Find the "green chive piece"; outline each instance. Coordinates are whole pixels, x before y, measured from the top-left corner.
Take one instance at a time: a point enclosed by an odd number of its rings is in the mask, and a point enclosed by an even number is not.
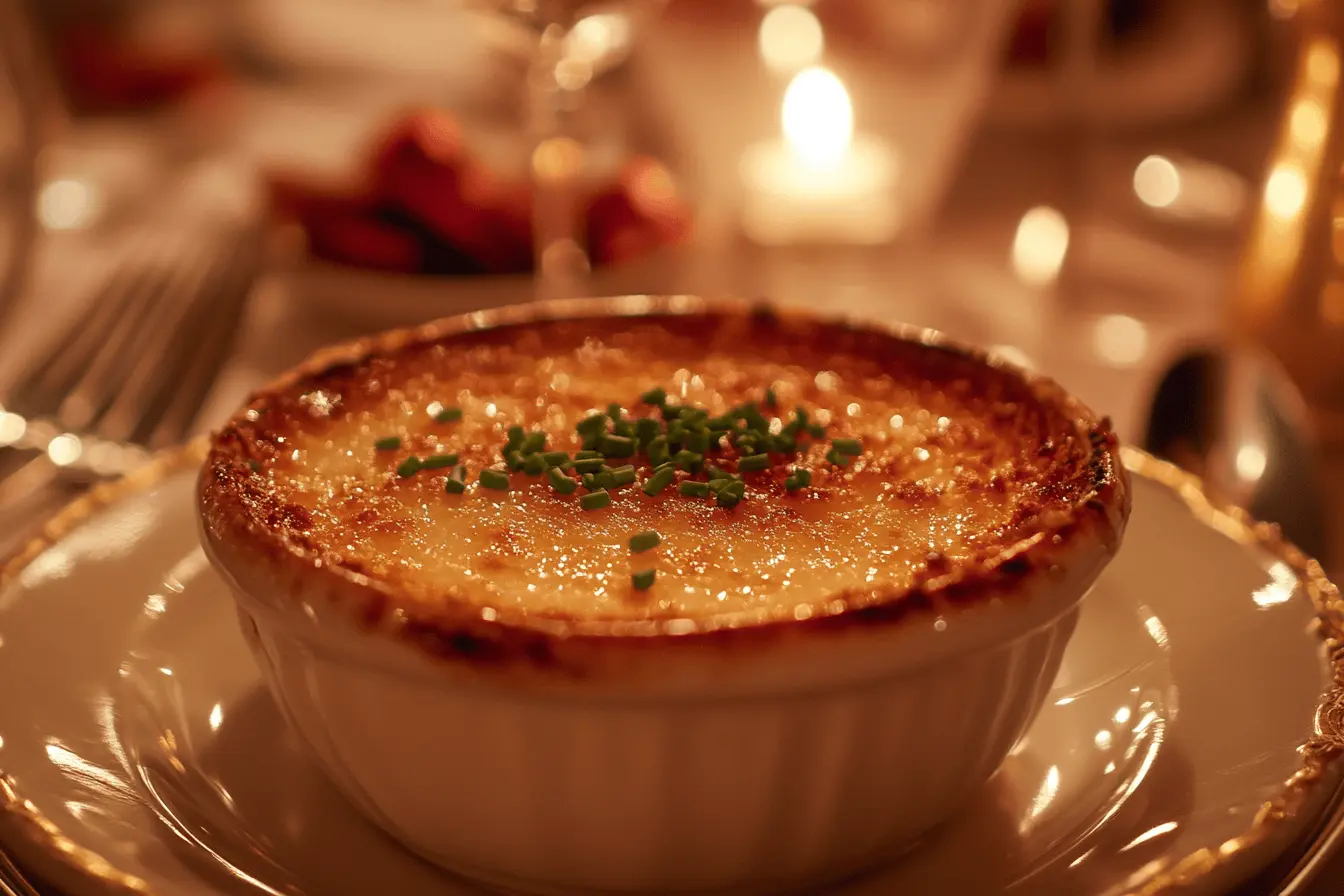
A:
[[[479,475],[479,482],[484,487],[496,490],[507,491],[510,486],[510,480],[508,474],[502,471],[491,469],[482,469]]]
[[[574,461],[572,466],[574,470],[580,473],[594,473],[600,471],[604,465],[602,457],[589,457],[580,459]]]
[[[547,472],[548,478],[553,489],[557,492],[564,495],[572,494],[579,487],[579,483],[570,477],[566,475],[559,469],[555,467],[551,467]]]
[[[598,474],[592,473],[583,473],[580,480],[583,487],[589,491],[596,491],[600,487],[597,481]]]
[[[678,421],[688,428],[698,428],[705,425],[709,417],[709,413],[705,409],[697,407],[687,407],[683,409]]]
[[[710,465],[707,470],[709,480],[712,481],[724,479],[729,479],[733,478],[733,474],[714,465]]]
[[[545,432],[539,431],[535,431],[528,434],[523,441],[519,449],[522,454],[526,455],[539,452],[544,448],[547,440],[547,436]]]
[[[764,470],[768,468],[770,464],[769,454],[761,453],[743,457],[738,460],[737,468],[739,472],[747,472]]]
[[[449,493],[456,494],[460,494],[464,492],[466,487],[465,476],[466,478],[466,469],[465,465],[458,464],[451,473],[445,483],[445,490]]]
[[[635,455],[636,445],[633,439],[626,437],[610,435],[601,438],[597,446],[607,457],[629,457]]]
[[[632,422],[625,420],[620,420],[613,424],[612,431],[614,435],[626,438],[636,439],[636,427]]]
[[[423,466],[423,462],[419,457],[412,455],[404,460],[397,466],[396,471],[397,475],[402,478],[407,478],[413,476],[421,470]]]
[[[707,484],[711,493],[716,495],[728,487],[734,480],[730,478],[722,478],[709,480]]]
[[[654,473],[643,485],[643,490],[646,495],[655,496],[661,493],[675,478],[675,470],[663,468]]]
[[[670,459],[670,455],[668,447],[668,438],[665,436],[658,436],[649,443],[647,450],[648,457],[651,463],[657,466],[667,463]]]
[[[594,450],[581,450],[575,454],[575,460],[596,459],[600,460],[604,457],[601,452]]]
[[[703,455],[699,453],[687,450],[680,450],[672,459],[680,469],[691,471],[702,463],[703,459]]]
[[[655,387],[641,395],[641,400],[644,404],[661,407],[666,402],[667,394],[663,388],[659,387]]]
[[[547,470],[547,463],[541,455],[536,453],[532,453],[527,455],[524,459],[523,470],[527,475],[540,475]]]
[[[778,399],[774,387],[770,387],[765,390],[764,403],[767,407],[773,409],[778,407]]]
[[[646,590],[652,587],[656,578],[656,570],[652,569],[648,569],[634,573],[631,578],[633,588],[637,590]]]
[[[739,482],[734,480],[729,482],[715,495],[715,501],[723,508],[729,508],[738,504],[747,491],[746,482]]]
[[[452,466],[458,463],[459,457],[458,453],[441,453],[430,455],[422,460],[421,464],[424,469],[439,469]]]
[[[811,484],[811,474],[809,470],[803,469],[795,469],[786,480],[785,485],[787,490],[792,491],[798,490]]]
[[[666,470],[676,470],[676,464],[669,460],[658,465],[653,468],[654,473]]]
[[[550,467],[559,467],[569,462],[569,453],[562,451],[549,451],[540,455],[545,462]]]
[[[680,482],[679,489],[679,493],[685,496],[694,497],[705,497],[709,495],[710,489],[707,483],[690,480]]]
[[[683,444],[686,449],[702,454],[708,451],[710,444],[709,434],[705,431],[695,431],[687,434]]]
[[[630,537],[628,544],[630,552],[635,553],[640,553],[657,547],[661,542],[661,538],[658,532],[651,530],[645,530]]]
[[[582,509],[587,510],[601,509],[610,505],[611,500],[609,492],[600,489],[581,496],[580,503]]]
[[[818,439],[824,437],[825,431],[825,427],[819,423],[807,425],[806,429],[811,436]]]
[[[525,461],[521,453],[515,449],[511,449],[506,451],[504,456],[507,467],[512,471],[516,471],[523,468]]]
[[[612,421],[619,421],[622,419],[623,409],[622,405],[617,402],[611,402],[607,408],[607,414]]]
[[[856,439],[834,439],[832,442],[832,449],[842,454],[853,456],[857,456],[862,454],[862,446],[860,441]]]
[[[651,418],[640,418],[635,424],[635,436],[641,444],[647,444],[659,436],[662,428],[658,421]]]
[[[401,438],[394,436],[379,439],[373,444],[376,451],[391,451],[400,448],[402,444]]]
[[[607,415],[599,412],[591,415],[580,421],[576,426],[576,431],[582,435],[587,435],[599,433],[605,431],[608,421]]]
[[[435,422],[442,423],[455,422],[461,420],[463,416],[463,410],[459,407],[444,407],[434,416]]]
[[[706,420],[706,425],[708,429],[716,431],[727,431],[732,429],[735,421],[733,417],[725,415]]]
[[[609,471],[604,471],[594,474],[594,481],[596,489],[609,490],[614,490],[617,486],[616,480],[613,474]]]
[[[826,454],[826,460],[831,463],[838,466],[847,466],[851,461],[851,456],[845,454],[832,447]]]
[[[636,480],[636,473],[633,465],[625,465],[611,470],[608,475],[612,477],[616,488],[634,483]]]
[[[261,472],[262,466],[260,462],[254,459],[248,461],[249,466],[253,472]]]
[[[679,405],[665,404],[659,409],[664,420],[669,421],[675,420],[682,414],[683,407]]]
[[[774,437],[770,440],[769,450],[781,454],[793,454],[797,449],[797,443],[795,438],[790,435],[782,434]]]
[[[512,425],[507,431],[507,450],[516,450],[521,446],[526,436],[526,432],[521,425]]]

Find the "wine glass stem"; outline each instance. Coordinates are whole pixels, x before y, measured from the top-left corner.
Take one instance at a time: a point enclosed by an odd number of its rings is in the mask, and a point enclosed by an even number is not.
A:
[[[563,298],[584,294],[589,271],[589,261],[579,229],[581,193],[585,154],[582,142],[570,133],[569,125],[573,112],[582,101],[583,86],[563,77],[566,29],[556,22],[543,27],[529,77],[529,102],[534,140],[531,167],[533,190],[533,221],[535,285],[538,298]]]

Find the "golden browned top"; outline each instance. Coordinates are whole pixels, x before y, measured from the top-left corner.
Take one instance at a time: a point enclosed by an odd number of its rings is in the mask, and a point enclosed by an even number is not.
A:
[[[416,608],[462,599],[491,612],[585,619],[707,616],[747,609],[771,618],[804,617],[833,596],[876,590],[894,593],[961,565],[982,563],[1050,518],[1074,512],[1115,471],[1097,459],[1106,436],[1055,391],[957,352],[858,329],[764,315],[729,314],[549,321],[446,336],[299,378],[262,393],[217,436],[202,490],[208,526],[279,537],[329,564],[365,574]],[[821,439],[802,438],[797,455],[771,453],[769,469],[742,473],[746,494],[733,508],[679,493],[677,481],[706,479],[706,472],[678,471],[672,485],[654,497],[641,490],[652,466],[644,453],[609,464],[634,463],[638,482],[613,491],[609,508],[583,510],[584,488],[561,495],[546,476],[511,471],[508,491],[491,490],[477,482],[482,468],[501,469],[510,426],[546,432],[548,450],[579,451],[578,421],[617,402],[627,421],[664,416],[640,396],[655,387],[667,391],[668,403],[702,407],[713,417],[754,401],[775,434],[795,419],[796,407],[826,427]],[[445,490],[451,466],[398,475],[407,457],[457,453],[468,471],[463,494]],[[826,459],[834,439],[860,439],[863,452],[845,467]],[[651,528],[662,536],[658,549],[632,555],[629,536]],[[725,439],[706,461],[732,472],[740,453]],[[811,471],[811,485],[789,491],[785,481],[795,467]],[[645,591],[632,586],[632,572],[656,568],[656,583]],[[442,408],[461,408],[461,420],[440,421]]]

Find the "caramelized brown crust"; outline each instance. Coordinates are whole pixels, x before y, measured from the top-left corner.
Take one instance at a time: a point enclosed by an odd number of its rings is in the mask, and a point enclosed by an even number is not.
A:
[[[289,583],[316,575],[371,628],[387,626],[440,656],[559,666],[557,643],[670,635],[703,643],[893,622],[921,609],[940,611],[1011,594],[1022,580],[1051,572],[1082,541],[1115,549],[1128,513],[1128,490],[1112,429],[1048,380],[1032,378],[925,331],[823,322],[809,316],[681,298],[558,303],[453,319],[332,349],[259,393],[216,436],[200,482],[205,533],[214,546],[254,558]],[[859,437],[866,450],[849,468],[825,461],[826,440],[808,446],[796,460],[747,476],[749,497],[731,511],[667,493],[651,499],[634,488],[618,493],[611,509],[592,513],[519,473],[509,494],[446,495],[443,470],[401,479],[393,469],[408,453],[458,452],[472,473],[497,461],[505,430],[513,423],[547,430],[553,448],[575,450],[574,422],[613,399],[642,416],[635,383],[677,390],[715,413],[774,388],[784,409],[800,405],[828,423],[827,437]],[[644,527],[664,531],[659,588],[645,599],[628,589],[628,568],[614,571],[610,556],[537,560],[546,539],[612,545]],[[708,599],[734,565],[733,544],[753,563],[804,553],[819,571],[809,579],[805,561],[788,560],[788,571],[809,588],[833,578],[841,586],[802,595],[776,580],[759,596],[760,578],[748,574],[720,613]],[[440,579],[432,573],[447,548],[425,534],[430,520],[458,519],[465,508],[482,570]],[[515,573],[524,581],[564,579],[546,599],[514,598],[491,586]],[[466,411],[461,424],[436,426],[424,408],[438,400]],[[813,487],[789,494],[783,480],[795,465],[813,471]],[[864,518],[891,535],[879,546],[861,544]],[[375,452],[372,442],[391,433],[403,438],[402,452]],[[845,577],[843,565],[880,563],[864,578]]]

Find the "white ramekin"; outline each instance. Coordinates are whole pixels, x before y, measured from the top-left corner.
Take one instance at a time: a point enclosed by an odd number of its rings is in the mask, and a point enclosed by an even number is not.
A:
[[[264,550],[226,532],[228,514],[202,499],[205,550],[236,596],[243,629],[279,706],[340,789],[384,829],[425,858],[474,879],[528,893],[768,893],[815,888],[886,860],[959,809],[988,779],[1033,720],[1057,672],[1084,595],[1114,553],[1128,512],[1128,490],[1112,432],[1071,403],[1102,459],[1104,492],[1079,506],[1077,516],[1027,539],[972,580],[949,578],[936,611],[915,604],[908,612],[864,618],[863,609],[757,629],[691,632],[674,626],[614,636],[540,627],[523,636],[491,620],[472,619],[466,640],[435,641],[409,632],[396,611],[379,614],[375,582],[282,549]],[[520,664],[493,661],[511,651]]]

